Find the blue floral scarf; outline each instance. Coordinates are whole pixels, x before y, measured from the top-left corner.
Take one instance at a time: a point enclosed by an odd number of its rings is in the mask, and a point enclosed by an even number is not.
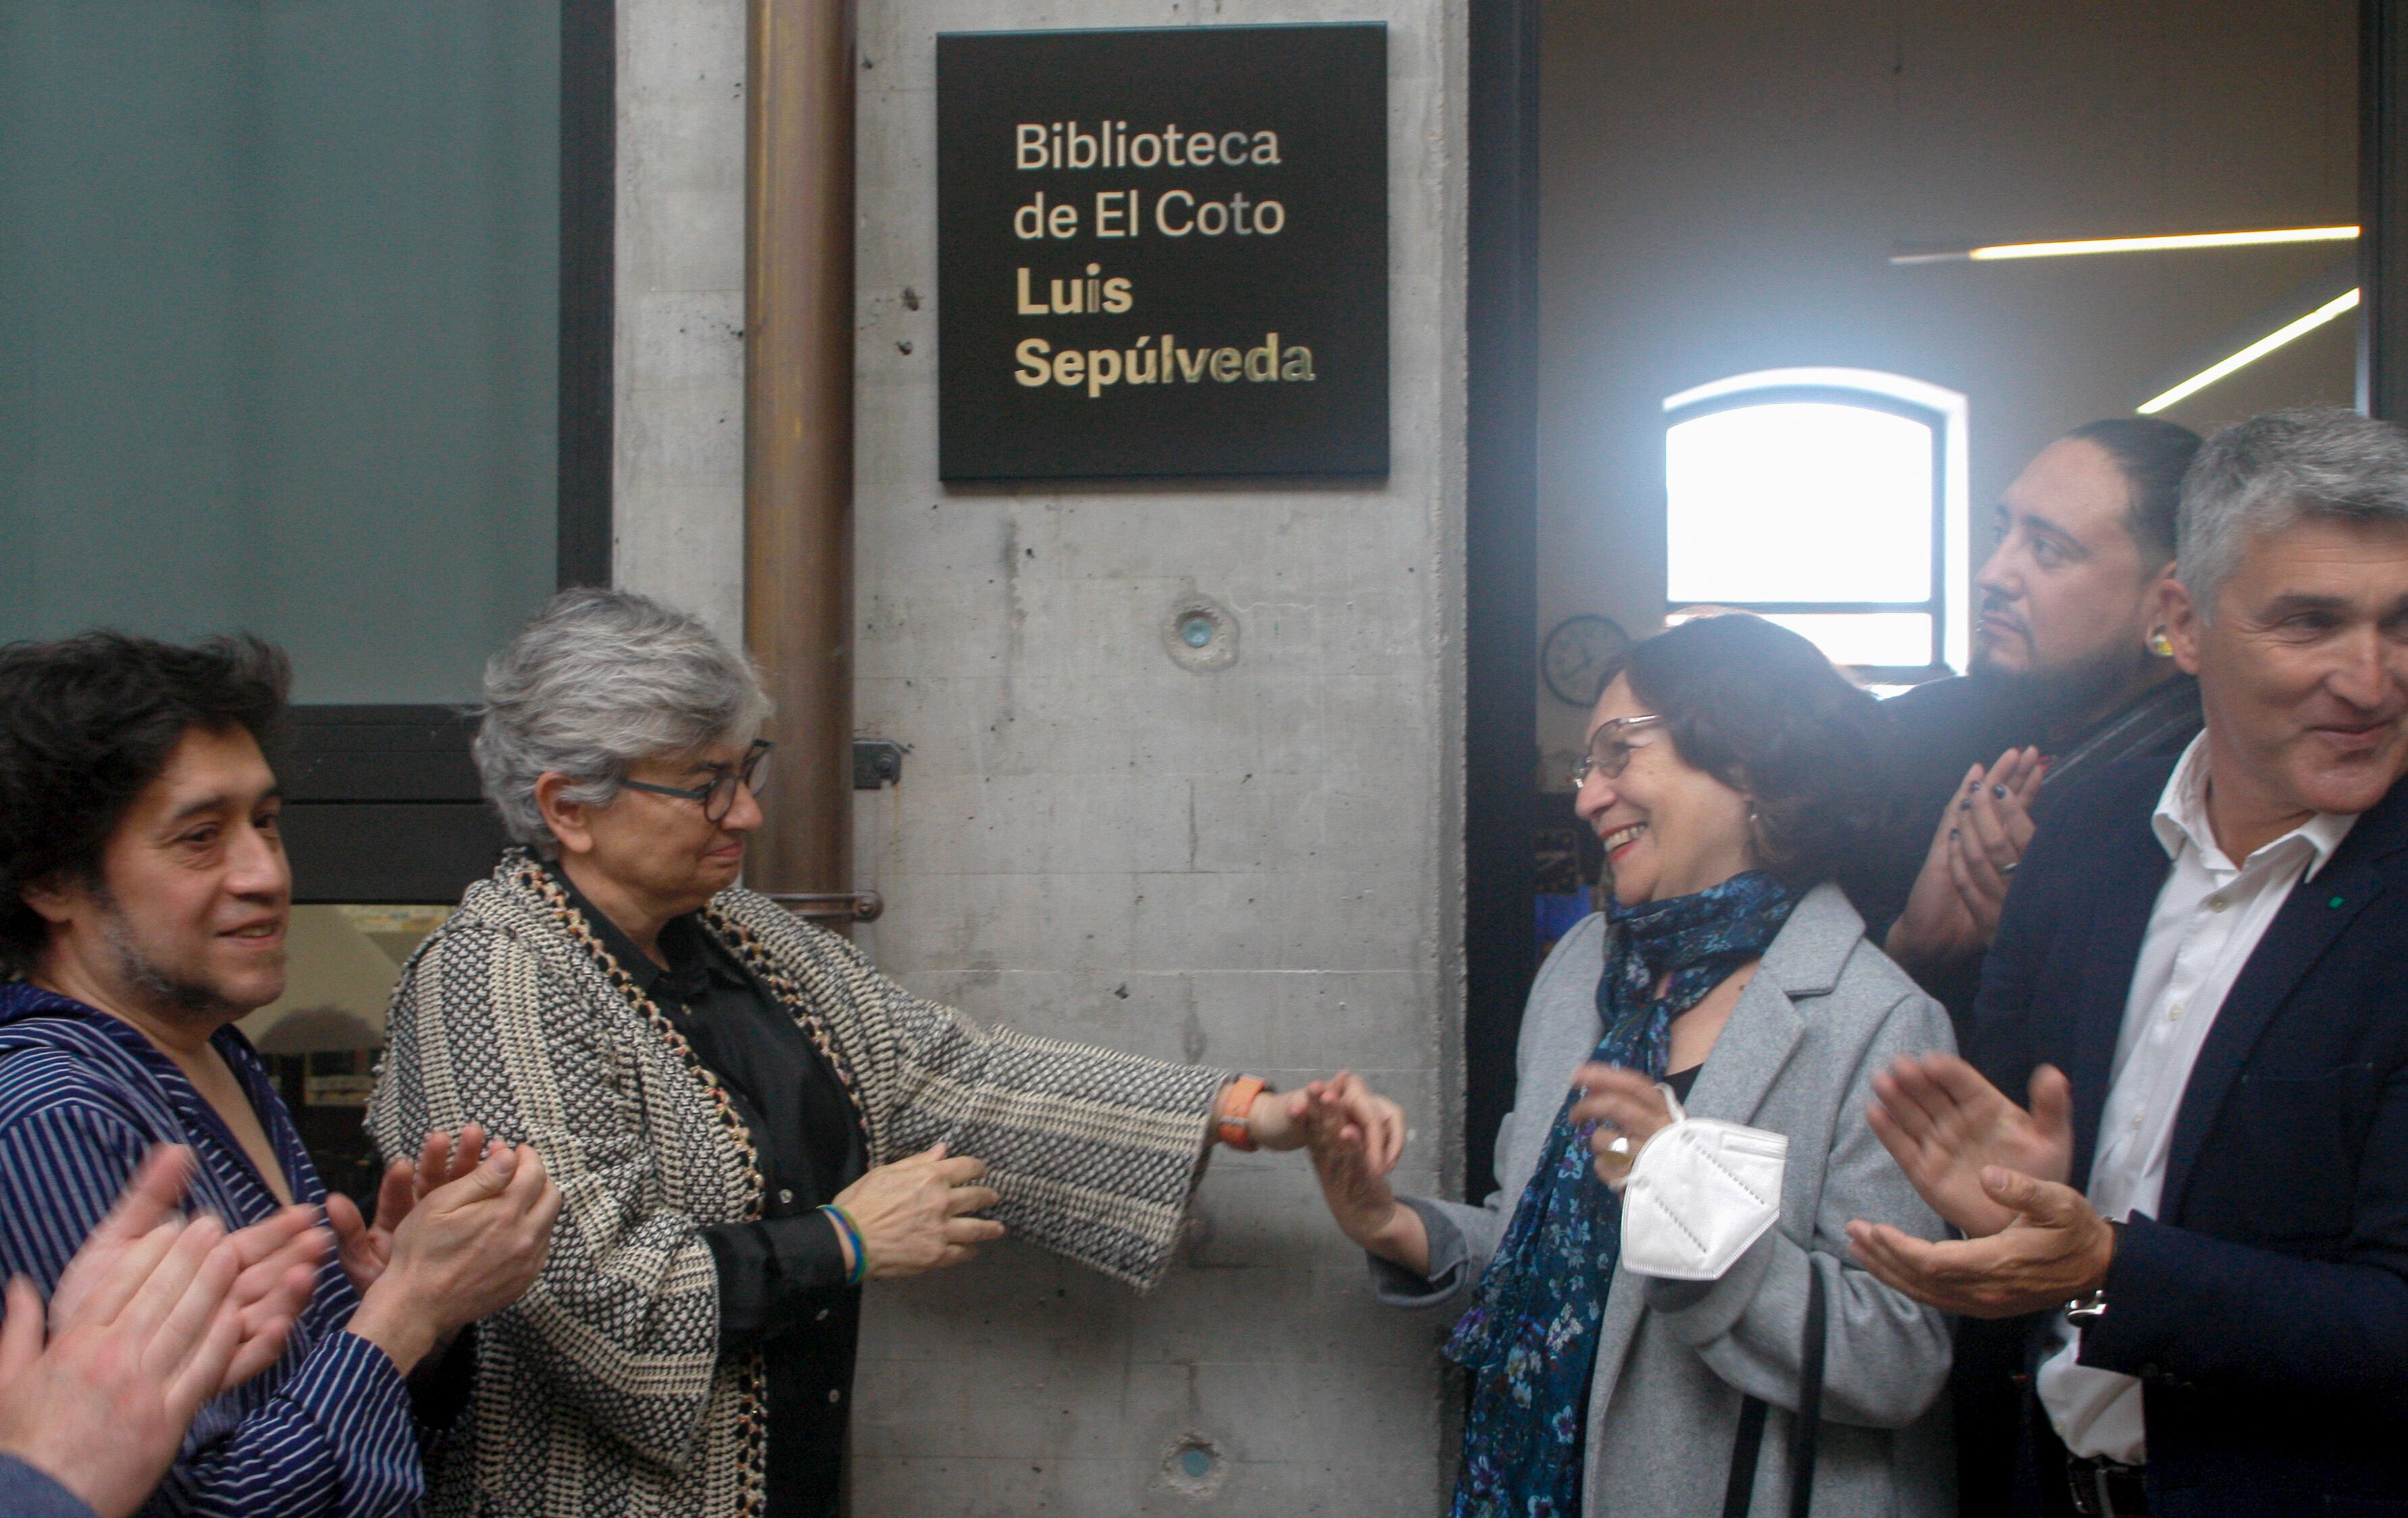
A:
[[[1588,1141],[1594,1124],[1570,1122],[1578,1089],[1569,1094],[1503,1238],[1478,1283],[1474,1305],[1455,1328],[1444,1353],[1474,1373],[1452,1518],[1574,1518],[1580,1513],[1586,1404],[1604,1303],[1619,1253],[1618,1197],[1594,1176]],[[1692,895],[1627,909],[1608,899],[1612,942],[1596,996],[1604,1034],[1591,1060],[1632,1068],[1658,1080],[1665,1073],[1670,1024],[1744,963],[1761,956],[1799,901],[1799,893],[1766,873],[1750,871]],[[1664,995],[1652,995],[1657,980],[1670,976]]]

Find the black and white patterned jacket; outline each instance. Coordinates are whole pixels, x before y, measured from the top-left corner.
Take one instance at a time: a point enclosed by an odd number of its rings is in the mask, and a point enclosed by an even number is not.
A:
[[[498,1138],[535,1144],[566,1196],[549,1262],[526,1297],[480,1325],[472,1400],[428,1476],[434,1513],[543,1518],[752,1514],[762,1508],[767,1411],[757,1355],[721,1355],[716,1269],[701,1228],[759,1216],[761,1179],[745,1127],[666,1019],[638,991],[540,866],[514,852],[418,952],[402,971],[368,1126],[386,1155],[414,1154],[424,1132],[479,1122]],[[1223,1073],[987,1028],[885,980],[846,939],[802,924],[764,896],[733,888],[705,909],[708,928],[757,972],[824,1049],[857,1103],[873,1167],[942,1142],[985,1160],[1010,1232],[1146,1291],[1165,1271],[1198,1171]]]

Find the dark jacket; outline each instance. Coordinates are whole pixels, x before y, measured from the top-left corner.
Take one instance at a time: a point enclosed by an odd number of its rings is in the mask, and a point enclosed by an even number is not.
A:
[[[1955,802],[1970,765],[1991,765],[2008,748],[2040,745],[2050,761],[2042,794],[2078,784],[2110,764],[2147,756],[2178,756],[2202,726],[2198,683],[2186,675],[2163,681],[2071,737],[2050,742],[2042,711],[2011,687],[1965,676],[1931,681],[1884,701],[1881,707],[1892,729],[1887,778],[1896,809],[1874,856],[1861,862],[1848,884],[1874,942],[1881,944],[1908,900],[1942,813]],[[1970,1036],[1970,1015],[1982,978],[1982,955],[1962,963],[1921,969],[1917,980],[1956,1019],[1960,1043]]]
[[[2121,1231],[2103,1320],[2083,1336],[2083,1363],[2143,1379],[2150,1512],[2157,1518],[2300,1513],[2408,1514],[2408,784],[2365,813],[2322,872],[2294,890],[2257,946],[2218,1013],[2183,1096],[2158,1217],[2134,1217]],[[1972,1056],[1991,1081],[2019,1100],[2038,1063],[2065,1069],[2075,1096],[2075,1178],[2087,1180],[2138,949],[2171,864],[2149,822],[2174,761],[2162,758],[2119,763],[2048,799],[2046,818],[2018,876],[1986,966],[1974,1021]],[[2057,1448],[2035,1401],[2028,1409],[2021,1510],[2031,1511],[2039,1480],[2061,1484]]]

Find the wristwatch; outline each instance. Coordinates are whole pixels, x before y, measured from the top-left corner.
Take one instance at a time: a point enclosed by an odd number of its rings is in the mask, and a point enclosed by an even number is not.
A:
[[[1275,1088],[1259,1077],[1242,1076],[1226,1086],[1215,1113],[1215,1136],[1221,1143],[1241,1152],[1254,1152],[1257,1147],[1251,1131],[1250,1117],[1253,1105],[1257,1096]]]
[[[2066,1321],[2076,1329],[2086,1329],[2100,1323],[2106,1314],[2108,1306],[2106,1287],[2102,1284],[2090,1292],[2069,1300],[2062,1309]],[[2116,1246],[2120,1246],[2121,1222],[2110,1220],[2109,1225]]]

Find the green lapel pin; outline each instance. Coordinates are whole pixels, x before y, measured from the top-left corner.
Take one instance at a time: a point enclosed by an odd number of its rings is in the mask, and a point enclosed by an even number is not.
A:
[[[2336,894],[2329,899],[2329,908],[2337,909],[2344,906],[2344,896]]]

